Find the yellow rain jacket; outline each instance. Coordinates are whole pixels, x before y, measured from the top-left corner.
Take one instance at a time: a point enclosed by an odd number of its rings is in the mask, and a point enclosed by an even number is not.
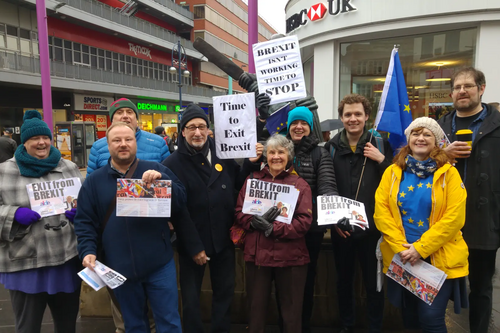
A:
[[[450,279],[468,276],[468,248],[462,236],[461,229],[465,223],[466,191],[458,171],[451,164],[447,164],[435,171],[433,179],[432,194],[432,205],[429,228],[420,239],[413,243],[415,248],[424,259],[430,256],[433,265],[446,273]],[[398,204],[398,195],[402,172],[401,168],[394,164],[386,169],[375,195],[376,202],[374,218],[377,229],[383,234],[383,240],[380,245],[384,264],[384,273],[386,273],[394,255],[407,249],[402,245],[407,243]]]

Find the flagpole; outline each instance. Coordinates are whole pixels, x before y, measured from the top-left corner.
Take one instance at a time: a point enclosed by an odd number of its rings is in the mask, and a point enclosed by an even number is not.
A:
[[[366,165],[367,160],[367,156],[365,156],[359,181],[358,184],[356,193],[355,198],[354,200],[358,201],[357,200],[361,184],[363,176],[364,176],[364,172]],[[377,120],[379,113],[381,105],[381,103],[379,103],[379,105],[375,119],[372,129],[370,137],[368,142],[372,143],[371,142],[371,141],[373,137],[373,131],[375,131]],[[400,44],[395,44],[393,50],[396,49],[398,52]]]

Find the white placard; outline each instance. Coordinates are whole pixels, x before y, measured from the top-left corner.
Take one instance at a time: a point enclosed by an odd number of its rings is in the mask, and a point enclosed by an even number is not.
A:
[[[77,207],[77,198],[81,185],[80,178],[76,177],[63,179],[43,182],[33,183],[26,185],[27,191],[30,201],[31,209],[39,214],[43,217],[63,214],[66,210],[70,210]]]
[[[340,196],[336,196],[317,196],[318,225],[323,225],[336,224],[341,218],[346,217],[349,219],[350,224],[360,227],[362,229],[368,228],[368,218],[366,214],[364,204],[361,202]]]
[[[242,212],[246,214],[257,215],[262,216],[271,208],[275,206],[281,210],[280,214],[276,219],[277,221],[289,224],[291,223],[299,195],[299,190],[293,186],[263,181],[255,179],[248,179],[247,182],[244,202]]]
[[[291,36],[259,43],[253,45],[253,52],[257,77],[259,92],[268,94],[271,99],[270,105],[294,100],[306,97],[307,95],[298,40],[296,36]]]
[[[255,148],[257,140],[256,126],[255,95],[253,92],[245,94],[231,95],[213,97],[215,138],[216,144],[216,156],[221,159],[246,158],[256,157],[256,150]]]

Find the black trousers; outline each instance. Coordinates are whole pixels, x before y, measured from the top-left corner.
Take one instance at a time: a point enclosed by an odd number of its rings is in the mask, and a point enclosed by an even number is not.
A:
[[[317,263],[321,248],[321,246],[324,236],[324,232],[318,231],[320,232],[308,232],[305,236],[306,244],[309,254],[310,262],[307,266],[307,275],[304,290],[302,312],[302,333],[311,333],[311,327],[310,323],[314,304],[314,292],[315,280],[317,272]],[[280,332],[284,332],[279,293],[278,289],[276,288],[277,297],[278,315],[279,315],[278,324]]]
[[[355,312],[354,283],[356,268],[356,258],[359,260],[362,271],[363,282],[367,296],[367,306],[369,326],[369,333],[381,332],[384,306],[384,291],[377,292],[377,262],[375,251],[379,236],[375,233],[356,238],[351,236],[346,239],[340,237],[335,230],[332,230],[332,242],[337,274],[337,288],[339,312],[341,322],[344,327],[354,327],[355,323]]]
[[[490,321],[492,310],[492,296],[493,288],[492,281],[495,270],[496,254],[497,250],[485,250],[469,249],[469,280],[470,288],[469,301],[470,309],[469,313],[470,329],[470,333],[487,333]]]
[[[54,321],[55,333],[76,333],[76,321],[79,309],[79,305],[80,289],[78,288],[74,293],[59,293],[51,295],[45,292],[33,294],[29,294],[19,291],[13,290],[9,290],[12,305],[14,312],[16,323],[16,333],[39,333],[41,330],[41,326],[45,310],[48,304]]]
[[[212,290],[211,332],[216,333],[230,333],[231,305],[233,299],[235,286],[235,253],[234,246],[231,245],[219,253],[210,256],[209,266]],[[205,265],[201,266],[196,264],[191,257],[179,253],[180,281],[183,316],[183,331],[191,333],[205,333],[202,321],[200,298],[202,283],[205,270]]]

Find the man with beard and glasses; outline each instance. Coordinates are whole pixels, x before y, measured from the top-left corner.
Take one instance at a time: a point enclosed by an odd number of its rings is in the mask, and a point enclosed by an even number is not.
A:
[[[253,170],[260,171],[260,164],[256,163],[262,154],[263,146],[258,143],[256,149],[257,157],[245,161],[242,168],[232,159],[219,159],[216,155],[215,140],[209,137],[209,123],[207,115],[198,105],[190,104],[183,113],[180,126],[182,132],[178,139],[178,149],[162,163],[174,172],[186,188],[187,206],[181,215],[172,219],[173,223],[192,229],[187,236],[184,231],[176,229],[179,236],[178,244],[181,292],[183,313],[183,327],[185,332],[194,333],[205,333],[203,325],[200,298],[202,282],[206,264],[210,265],[210,277],[212,289],[211,332],[226,333],[230,332],[231,306],[235,285],[235,250],[229,231],[233,223],[237,195],[246,177]]]
[[[487,333],[492,311],[492,278],[495,271],[496,253],[500,245],[500,208],[499,204],[500,192],[500,156],[497,152],[500,142],[500,113],[492,106],[480,102],[486,85],[484,74],[475,68],[469,67],[460,70],[453,74],[451,80],[452,98],[455,110],[441,118],[438,122],[451,142],[445,149],[448,155],[456,160],[456,166],[467,189],[466,220],[463,230],[464,237],[469,249],[469,272],[470,292],[469,296],[470,308],[469,316],[470,322],[470,332],[475,333]],[[458,130],[469,130],[473,133],[460,141],[457,137]],[[472,142],[472,147],[466,141]]]

